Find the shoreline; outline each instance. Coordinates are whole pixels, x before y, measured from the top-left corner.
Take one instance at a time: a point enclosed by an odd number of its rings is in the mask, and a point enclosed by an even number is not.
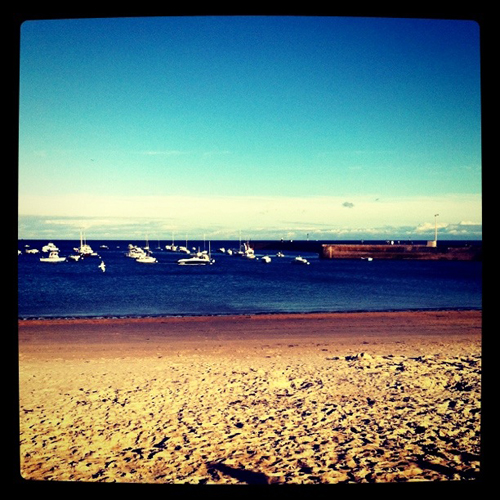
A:
[[[360,310],[354,309],[350,310],[328,311],[312,311],[304,312],[298,311],[276,312],[270,312],[226,313],[210,314],[206,313],[180,314],[117,315],[93,315],[71,316],[22,316],[17,318],[18,324],[33,322],[64,322],[69,321],[73,322],[100,321],[139,321],[144,320],[151,321],[162,321],[166,319],[200,318],[205,320],[217,318],[223,318],[228,317],[232,318],[245,317],[275,317],[288,316],[292,317],[303,316],[315,316],[353,314],[360,314],[411,313],[462,311],[482,311],[482,307],[450,307],[448,308],[439,307],[435,308],[379,309],[381,310]]]

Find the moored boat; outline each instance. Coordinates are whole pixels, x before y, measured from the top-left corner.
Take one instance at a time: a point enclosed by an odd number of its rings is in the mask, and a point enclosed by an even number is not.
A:
[[[249,243],[244,243],[241,252],[242,250],[242,255],[244,258],[251,259],[255,259],[255,255],[254,250],[250,245]]]
[[[215,263],[215,259],[211,258],[210,243],[209,241],[209,249],[208,253],[205,251],[199,251],[191,257],[182,259],[177,260],[178,265],[211,265]]]
[[[135,259],[146,256],[146,252],[141,248],[137,246],[130,244],[129,243],[127,252],[124,256]]]
[[[51,251],[48,257],[42,257],[40,258],[40,262],[52,262],[54,263],[67,261],[65,257],[59,257],[59,255],[57,251]]]
[[[292,264],[298,264],[305,265],[309,265],[310,263],[308,260],[300,256],[296,256],[292,261]]]
[[[135,260],[140,263],[149,264],[153,264],[158,262],[156,258],[152,256],[152,252],[150,249],[149,245],[148,238],[146,238],[146,243],[145,247],[141,248],[137,247],[140,251],[139,253],[142,252]]]
[[[215,263],[215,260],[210,257],[206,252],[200,252],[193,256],[188,258],[180,259],[177,261],[178,265],[211,265]]]
[[[151,264],[156,263],[158,262],[156,258],[151,255],[152,254],[145,253],[145,254],[135,259],[137,263],[138,262],[140,263]]]
[[[92,249],[90,245],[88,245],[84,239],[83,234],[84,233],[80,232],[80,246],[74,248],[75,252],[79,255],[83,257],[98,257],[98,254]]]
[[[46,252],[44,253],[51,252],[59,252],[59,249],[54,243],[50,242],[48,244],[42,247],[42,252]]]

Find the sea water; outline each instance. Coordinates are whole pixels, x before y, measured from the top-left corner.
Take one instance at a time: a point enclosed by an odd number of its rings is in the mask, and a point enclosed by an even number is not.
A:
[[[482,305],[482,262],[461,261],[375,260],[324,260],[314,253],[300,253],[309,260],[310,265],[295,265],[291,262],[298,252],[285,252],[285,257],[276,257],[276,251],[256,252],[256,260],[230,256],[217,250],[220,246],[237,247],[239,242],[212,242],[211,249],[215,264],[205,266],[180,266],[176,262],[187,255],[165,250],[165,245],[151,245],[157,264],[141,264],[126,256],[128,241],[89,242],[100,257],[89,257],[76,262],[48,263],[40,262],[41,254],[25,254],[25,245],[40,249],[47,242],[23,241],[18,243],[22,254],[18,256],[18,317],[22,319],[38,318],[123,317],[326,312],[455,309],[480,309]],[[73,248],[78,242],[54,241],[63,257],[74,253]],[[271,255],[272,263],[266,264],[259,258],[264,255]],[[208,249],[206,242],[195,242],[195,246]],[[106,263],[105,273],[98,267],[102,260]],[[100,248],[104,243],[108,248]]]

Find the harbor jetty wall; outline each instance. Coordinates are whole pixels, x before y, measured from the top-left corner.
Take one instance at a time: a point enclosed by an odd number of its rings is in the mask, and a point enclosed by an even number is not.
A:
[[[321,250],[320,257],[326,259],[358,259],[362,258],[385,259],[389,259],[436,260],[482,260],[482,249],[480,246],[476,247],[446,247],[406,244],[389,244],[385,245],[379,244],[375,245],[363,244],[323,244]]]
[[[276,251],[312,252],[318,254],[321,259],[359,259],[363,258],[386,259],[443,260],[456,260],[477,261],[482,260],[482,245],[479,241],[471,245],[465,244],[458,241],[449,243],[440,242],[436,245],[421,243],[386,244],[381,242],[373,243],[327,243],[315,241],[285,241],[255,241],[250,243],[252,247],[261,252]]]

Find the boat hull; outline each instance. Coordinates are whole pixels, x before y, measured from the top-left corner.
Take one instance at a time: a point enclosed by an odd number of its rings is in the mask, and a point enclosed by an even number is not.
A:
[[[196,265],[212,265],[214,261],[212,260],[202,259],[192,258],[190,259],[182,259],[178,261],[178,265],[187,265],[191,266]]]

